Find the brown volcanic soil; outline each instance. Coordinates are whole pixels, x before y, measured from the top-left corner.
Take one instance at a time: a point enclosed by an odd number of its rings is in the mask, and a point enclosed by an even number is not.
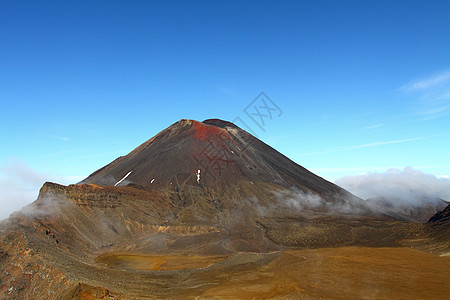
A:
[[[239,268],[228,267],[209,270],[192,275],[199,278],[198,286],[179,290],[180,297],[187,298],[199,297],[199,299],[217,298],[240,299],[290,298],[339,299],[413,299],[443,299],[450,296],[450,291],[445,283],[450,277],[450,258],[444,258],[423,252],[406,248],[381,248],[345,247],[308,250],[291,250],[278,253],[276,258],[268,263],[260,266],[244,265]],[[204,264],[211,264],[225,258],[221,257],[140,256],[134,255],[131,264],[137,270],[171,270],[200,267]],[[161,264],[167,264],[163,269]]]
[[[292,250],[270,254],[239,254],[203,270],[185,270],[185,276],[178,276],[173,272],[172,276],[154,275],[161,279],[170,289],[161,289],[160,285],[147,287],[149,295],[153,295],[154,299],[356,299],[447,299],[450,295],[447,284],[450,274],[450,259],[419,251],[406,248],[382,248],[345,247],[339,248]],[[149,299],[145,296],[129,295],[130,288],[145,282],[141,278],[131,286],[107,290],[109,296],[115,299]],[[101,290],[87,285],[73,291],[82,299],[88,299],[87,295],[104,294]],[[185,282],[178,282],[182,277]]]
[[[450,277],[450,258],[441,257],[421,251],[405,248],[381,248],[345,247],[339,248],[292,250],[269,254],[237,254],[229,259],[200,270],[192,269],[179,273],[123,273],[122,282],[116,274],[103,286],[108,286],[107,293],[112,299],[157,299],[447,299],[450,295],[447,283]],[[98,295],[106,294],[106,291],[87,285],[83,288],[77,288],[69,295],[87,299],[89,295],[97,295],[96,299],[102,299]],[[132,276],[133,282],[124,285],[126,276],[140,274],[138,277]],[[135,290],[146,291],[146,295],[133,292]],[[148,278],[153,274],[153,280],[150,285]],[[164,260],[171,258],[165,256]]]
[[[292,250],[283,252],[279,257],[266,265],[254,269],[250,268],[222,275],[225,280],[198,293],[201,299],[213,298],[218,299],[263,299],[267,298],[292,299],[447,299],[450,295],[447,283],[450,278],[450,258],[445,258],[415,250],[404,248],[380,248],[346,247],[342,248],[316,249],[312,250]]]
[[[210,223],[196,219],[186,213],[186,207],[169,193],[125,187],[105,187],[94,185],[76,185],[66,187],[48,183],[43,187],[39,198],[32,206],[32,213],[24,211],[15,215],[0,226],[0,296],[6,299],[150,299],[206,298],[219,299],[303,298],[307,299],[332,298],[416,298],[442,298],[446,291],[443,287],[449,278],[449,258],[411,249],[411,245],[421,250],[446,251],[447,242],[436,239],[432,233],[440,232],[439,237],[448,237],[448,232],[437,231],[429,224],[410,223],[361,215],[332,215],[313,210],[300,213],[279,207],[261,215],[250,209],[262,204],[255,202],[246,203],[230,215],[234,217],[227,221],[227,212],[217,213]],[[210,214],[201,194],[197,194],[199,203],[195,213]],[[134,257],[131,262],[118,257],[118,253]],[[387,248],[387,246],[403,246],[409,248]],[[354,247],[338,248],[344,245],[354,245]],[[382,248],[366,248],[361,245]],[[250,249],[259,249],[257,254]]]
[[[128,270],[138,270],[142,271],[145,270],[150,271],[173,270],[177,270],[197,268],[203,268],[209,266],[218,261],[220,261],[226,258],[226,256],[198,256],[176,255],[155,255],[151,256],[149,255],[127,254],[106,254],[97,258],[96,262],[106,265],[108,268],[112,268]]]

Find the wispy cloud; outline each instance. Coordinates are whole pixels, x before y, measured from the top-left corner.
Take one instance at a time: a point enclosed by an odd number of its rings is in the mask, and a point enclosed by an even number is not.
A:
[[[16,158],[10,160],[0,167],[0,220],[6,218],[13,212],[20,209],[37,199],[40,187],[47,181],[57,182],[63,184],[69,184],[81,181],[86,176],[54,176],[36,171],[23,161]]]
[[[71,139],[68,137],[63,136],[49,135],[50,138],[59,140],[65,142],[69,141]]]
[[[415,115],[419,116],[420,120],[428,120],[443,117],[450,114],[450,71],[445,71],[432,76],[418,80],[413,81],[401,87],[400,90],[407,93],[408,96],[415,98],[415,106],[416,110]]]
[[[429,137],[417,137],[415,138],[403,139],[387,141],[380,141],[376,142],[357,145],[332,148],[327,150],[316,152],[308,153],[300,155],[302,157],[329,153],[336,152],[346,151],[363,148],[374,147],[392,144],[396,144],[415,141],[422,140],[427,138]]]
[[[428,108],[423,109],[418,112],[418,113],[422,118],[422,120],[427,120],[434,119],[448,115],[450,112],[450,103],[447,105],[434,105]]]
[[[416,91],[429,89],[435,87],[439,85],[446,84],[450,83],[450,71],[445,71],[429,77],[423,79],[411,81],[411,82],[405,85],[400,88],[402,90],[411,92],[412,91]]]
[[[376,124],[365,127],[362,129],[369,130],[376,129],[384,126],[386,124],[384,123],[378,123],[380,124]]]

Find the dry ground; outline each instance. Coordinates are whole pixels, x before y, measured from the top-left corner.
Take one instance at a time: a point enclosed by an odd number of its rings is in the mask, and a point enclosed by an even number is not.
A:
[[[97,258],[96,261],[105,265],[111,268],[114,268],[128,270],[147,270],[151,271],[170,270],[175,270],[197,268],[203,268],[209,266],[218,261],[220,261],[226,258],[226,256],[195,256],[173,255],[152,255],[154,256],[147,255],[125,254],[109,254],[107,255],[103,255]]]
[[[98,261],[113,268],[124,268],[133,273],[145,270],[171,270],[182,269],[189,272],[189,268],[202,268],[212,263],[212,266],[192,272],[188,280],[196,284],[184,285],[169,279],[166,283],[171,292],[166,296],[156,293],[154,299],[176,298],[183,299],[450,299],[449,281],[450,277],[450,258],[408,248],[339,247],[335,248],[292,250],[269,254],[272,258],[264,261],[249,257],[253,255],[263,257],[259,254],[245,254],[241,257],[195,256],[147,256],[116,254],[99,257]],[[115,299],[129,299],[120,290]],[[94,292],[90,293],[85,290],[83,294],[86,298],[94,296]],[[115,293],[110,289],[111,298]]]
[[[450,299],[450,289],[448,284],[450,280],[450,258],[446,258],[420,251],[404,248],[379,248],[345,247],[310,250],[294,250],[284,252],[280,258],[267,265],[256,270],[243,271],[231,275],[227,281],[205,291],[201,296],[205,297],[255,299],[284,297],[301,298],[334,299]]]

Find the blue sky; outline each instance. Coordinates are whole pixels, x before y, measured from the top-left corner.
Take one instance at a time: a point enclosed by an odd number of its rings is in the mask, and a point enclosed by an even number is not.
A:
[[[237,117],[246,121],[258,137],[306,168],[330,180],[335,180],[343,176],[390,169],[410,167],[438,177],[450,176],[450,21],[450,2],[444,1],[276,1],[1,1],[0,6],[0,153],[1,179],[7,180],[11,170],[27,170],[37,176],[31,181],[56,180],[66,184],[76,182],[121,155],[125,155],[141,143],[181,118],[197,119],[220,118],[232,121]],[[263,131],[243,111],[262,90],[284,112],[267,121]]]

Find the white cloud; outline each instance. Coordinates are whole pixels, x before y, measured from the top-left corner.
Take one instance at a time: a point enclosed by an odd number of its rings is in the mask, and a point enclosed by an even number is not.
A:
[[[56,139],[61,141],[66,142],[70,140],[70,138],[63,136],[49,135],[50,138]]]
[[[66,177],[60,176],[51,176],[47,174],[41,173],[33,169],[24,162],[17,159],[12,159],[0,167],[0,220],[8,217],[13,212],[18,210],[32,202],[38,197],[39,190],[46,181],[51,181],[65,184],[76,183],[85,177],[79,176],[70,176]]]
[[[362,129],[369,130],[376,129],[384,126],[386,124],[384,123],[378,123],[380,124],[376,124],[365,127]]]
[[[409,92],[428,89],[441,85],[445,84],[450,83],[450,71],[446,71],[440,73],[433,76],[418,80],[415,80],[401,87],[401,90],[404,90]]]
[[[387,145],[391,144],[395,144],[414,141],[426,139],[428,137],[415,137],[417,138],[402,139],[398,140],[386,141],[380,141],[371,143],[356,145],[339,147],[317,152],[310,153],[299,155],[302,156],[309,156],[328,153],[346,151],[363,148],[373,147]]]
[[[428,104],[422,105],[423,107],[419,110],[418,115],[422,117],[423,120],[435,119],[444,116],[448,115],[450,112],[450,103],[448,104],[441,104],[435,103],[433,104]]]
[[[433,76],[419,80],[413,81],[401,87],[400,90],[404,91],[410,96],[415,97],[415,114],[420,117],[421,120],[428,120],[442,117],[450,114],[450,71],[445,71]]]
[[[384,197],[388,199],[395,199],[410,204],[418,204],[422,197],[434,198],[439,197],[450,202],[450,180],[445,178],[439,178],[433,175],[424,173],[411,167],[407,167],[402,170],[396,169],[390,169],[383,173],[373,172],[360,175],[345,176],[335,181],[335,183],[348,190],[363,199],[380,197]]]

